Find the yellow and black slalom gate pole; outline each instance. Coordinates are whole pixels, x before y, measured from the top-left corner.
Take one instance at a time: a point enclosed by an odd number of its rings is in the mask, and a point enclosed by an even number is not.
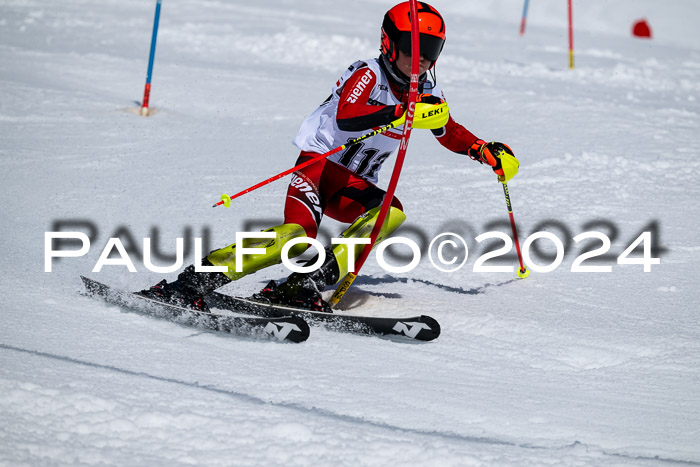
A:
[[[298,165],[254,185],[231,196],[223,194],[220,201],[214,204],[213,207],[224,205],[224,207],[230,207],[230,202],[234,199],[268,184],[296,171],[304,168],[358,143],[372,137],[385,132],[391,129],[401,125],[406,121],[406,113],[404,115],[387,125],[379,128],[346,143],[323,154],[320,154]]]
[[[411,36],[411,50],[413,51],[411,59],[411,75],[408,100],[409,106],[408,110],[405,114],[406,119],[393,172],[377,219],[370,236],[370,243],[365,246],[356,262],[356,272],[349,272],[340,284],[330,299],[330,306],[335,307],[352,285],[373,247],[384,223],[392,201],[405,156],[412,128],[418,90],[419,53],[415,52],[420,50],[419,42],[417,0],[410,0]]]
[[[506,182],[501,182],[503,186],[504,193],[512,228],[513,237],[520,265],[520,268],[517,272],[518,277],[523,278],[528,277],[530,272],[524,265],[519,243],[511,202],[508,187]]]

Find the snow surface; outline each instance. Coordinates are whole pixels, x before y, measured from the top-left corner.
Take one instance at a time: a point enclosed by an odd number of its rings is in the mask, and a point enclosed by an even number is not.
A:
[[[532,1],[526,35],[518,36],[522,1],[433,0],[447,18],[448,42],[436,70],[455,118],[483,138],[508,142],[521,160],[520,173],[509,185],[521,240],[538,231],[551,231],[568,246],[562,265],[520,281],[511,273],[477,273],[471,269],[484,248],[473,239],[490,230],[509,231],[503,192],[488,169],[442,149],[427,132],[414,131],[397,193],[409,215],[404,235],[421,241],[449,231],[463,234],[471,249],[466,267],[450,275],[433,268],[426,257],[410,273],[387,275],[371,257],[343,306],[346,312],[393,315],[428,313],[440,321],[443,335],[431,344],[335,333],[316,327],[303,345],[285,344],[207,333],[122,311],[81,296],[80,273],[133,291],[174,275],[153,274],[134,254],[138,274],[116,265],[91,273],[109,237],[121,235],[127,247],[141,249],[144,236],[158,238],[160,251],[173,254],[175,237],[208,235],[212,248],[232,243],[236,231],[262,228],[279,222],[286,185],[283,180],[245,196],[228,209],[210,207],[224,191],[232,193],[291,166],[298,152],[289,144],[303,118],[323,99],[344,68],[356,59],[376,56],[381,16],[393,2],[316,0],[163,2],[149,119],[135,115],[143,89],[155,2],[138,0],[71,1],[5,0],[0,4],[0,154],[2,195],[0,369],[0,465],[700,465],[699,207],[700,9],[694,0],[574,1],[576,68],[569,71],[564,1]],[[54,260],[52,273],[44,273],[44,235],[60,224],[64,230],[94,231],[91,250],[85,257]],[[572,237],[589,230],[601,231],[613,239],[607,260],[582,264],[612,266],[610,273],[572,273],[575,257],[600,245],[600,241],[573,242]],[[641,265],[617,265],[614,259],[643,231],[653,231],[661,263],[645,274]],[[226,287],[223,292],[246,295],[287,274],[280,265]],[[633,20],[648,18],[655,39],[640,40],[629,37]],[[323,236],[336,235],[344,226],[327,219]],[[540,239],[540,249],[552,256],[553,244]],[[381,173],[380,185],[388,183],[391,166]]]

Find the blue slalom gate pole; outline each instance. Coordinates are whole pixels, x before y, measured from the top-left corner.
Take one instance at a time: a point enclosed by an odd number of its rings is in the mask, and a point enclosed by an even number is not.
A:
[[[149,102],[151,86],[151,81],[154,61],[158,28],[162,0],[157,0],[156,5],[154,22],[151,43],[146,81],[143,100],[142,102],[141,113],[142,116],[148,116],[149,112]]]
[[[524,2],[523,13],[521,23],[520,31],[520,35],[524,35],[526,22],[527,12],[528,12],[529,0],[525,0]]]

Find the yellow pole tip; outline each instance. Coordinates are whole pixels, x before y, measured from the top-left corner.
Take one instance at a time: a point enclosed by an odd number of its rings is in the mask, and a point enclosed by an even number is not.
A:
[[[528,277],[530,273],[529,269],[525,268],[521,269],[518,269],[517,274],[519,278],[523,279]]]

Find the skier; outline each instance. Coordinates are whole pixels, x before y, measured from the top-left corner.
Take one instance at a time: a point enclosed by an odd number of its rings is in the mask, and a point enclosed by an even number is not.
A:
[[[194,264],[185,268],[174,282],[163,281],[139,293],[159,300],[200,310],[208,309],[203,297],[222,286],[268,266],[280,263],[282,248],[289,240],[300,237],[315,238],[323,215],[351,225],[341,234],[342,238],[369,238],[386,192],[375,185],[381,165],[399,146],[403,126],[378,135],[295,172],[288,188],[284,210],[284,223],[266,230],[275,234],[275,239],[244,240],[244,248],[266,248],[265,254],[243,255],[241,272],[236,271],[236,243],[214,251],[201,260],[204,266],[226,266],[227,272],[195,272]],[[385,15],[381,29],[380,57],[353,63],[337,81],[330,96],[304,121],[293,143],[301,150],[297,164],[337,147],[374,129],[387,125],[402,116],[407,108],[411,70],[411,28],[409,1],[393,6]],[[259,294],[252,295],[255,299],[320,311],[331,311],[320,295],[324,287],[338,283],[348,271],[349,254],[358,257],[362,249],[343,244],[326,247],[326,258],[320,268],[310,273],[292,273],[281,285],[272,280]],[[488,165],[506,182],[517,173],[518,163],[509,147],[499,142],[484,142],[450,117],[444,127],[431,130],[440,144],[452,151]],[[441,104],[445,98],[436,81],[434,68],[445,42],[445,22],[437,10],[425,2],[418,2],[419,33],[420,37],[419,102]],[[400,201],[394,197],[378,241],[394,232],[406,218]],[[290,257],[302,254],[308,245],[296,244],[289,252]],[[315,257],[307,265],[317,262]]]

